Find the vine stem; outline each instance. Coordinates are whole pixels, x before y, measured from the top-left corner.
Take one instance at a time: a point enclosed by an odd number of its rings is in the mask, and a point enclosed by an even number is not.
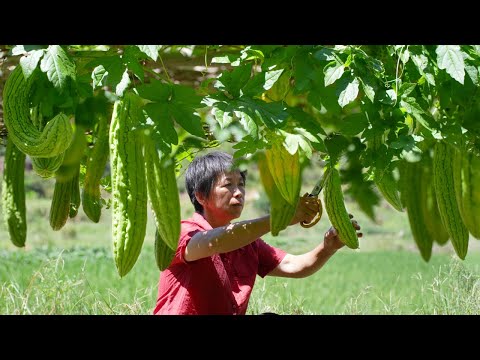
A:
[[[167,71],[165,66],[161,55],[159,55],[159,58],[162,65],[162,67],[166,75],[167,79],[169,83],[173,83]]]
[[[400,51],[400,53],[397,62],[395,78],[395,84],[397,93],[398,95],[399,87],[398,89],[399,73],[399,67],[400,61],[402,56],[407,49],[408,51],[408,44],[404,52],[403,49],[403,47]],[[395,102],[394,106],[395,106],[398,100],[398,96],[397,95]]]
[[[156,76],[161,79],[167,81],[167,79],[161,75],[157,73],[151,69],[147,68],[144,68],[144,72],[145,71],[155,76]]]

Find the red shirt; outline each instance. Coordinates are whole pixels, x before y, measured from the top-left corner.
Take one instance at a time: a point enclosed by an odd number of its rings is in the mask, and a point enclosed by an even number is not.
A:
[[[161,272],[158,289],[157,303],[153,313],[157,315],[175,314],[190,315],[203,315],[222,314],[226,315],[245,314],[254,283],[257,275],[264,277],[276,267],[282,261],[286,254],[283,250],[268,245],[260,238],[248,245],[236,250],[227,253],[219,254],[189,262],[184,261],[184,253],[189,240],[198,232],[213,229],[200,213],[195,212],[193,217],[181,222],[181,230],[178,247],[175,255],[169,267]]]

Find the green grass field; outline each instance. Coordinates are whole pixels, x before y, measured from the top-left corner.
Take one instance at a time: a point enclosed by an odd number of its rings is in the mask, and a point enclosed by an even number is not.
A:
[[[469,251],[465,262],[457,258],[450,243],[443,247],[435,246],[430,263],[425,263],[421,258],[411,236],[406,214],[394,211],[385,203],[377,211],[377,223],[370,221],[351,203],[347,202],[347,207],[361,225],[364,236],[360,241],[360,250],[342,248],[317,274],[305,279],[258,278],[250,303],[248,315],[271,311],[281,314],[480,314],[480,241],[471,237]],[[31,192],[27,198],[28,239],[25,249],[18,249],[11,244],[4,223],[0,225],[0,314],[150,314],[155,304],[159,272],[154,261],[153,244],[154,225],[151,217],[148,222],[147,234],[141,255],[131,272],[121,279],[116,272],[111,251],[111,209],[104,209],[99,225],[92,223],[81,210],[76,218],[70,219],[61,231],[53,231],[47,222],[51,195],[47,192],[45,198],[38,198]],[[266,242],[296,254],[309,250],[322,241],[324,232],[330,227],[325,213],[320,222],[308,230],[298,226],[290,227],[275,238],[268,234],[263,237]],[[247,184],[247,206],[240,220],[264,214],[266,197],[258,186],[257,178]],[[190,215],[192,206],[183,192],[181,198],[183,218]],[[313,185],[307,182],[302,190],[307,192]]]

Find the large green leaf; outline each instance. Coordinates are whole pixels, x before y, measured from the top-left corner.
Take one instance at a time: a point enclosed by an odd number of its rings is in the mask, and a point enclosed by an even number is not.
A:
[[[92,72],[93,86],[94,88],[102,86],[110,86],[117,96],[123,96],[123,92],[129,84],[129,79],[126,65],[123,63],[122,59],[117,56],[106,56],[91,62],[88,66],[96,66]]]
[[[340,63],[336,61],[334,61],[325,66],[324,71],[325,76],[324,79],[324,85],[325,87],[329,85],[334,83],[337,80],[341,78],[344,72],[345,67],[344,64]]]
[[[337,89],[338,97],[338,103],[342,108],[344,107],[357,98],[359,90],[359,80],[356,78],[350,78],[340,83]]]
[[[155,61],[157,61],[158,57],[159,50],[162,48],[162,45],[137,45],[138,48],[150,58]]]
[[[44,55],[45,50],[41,49],[43,50],[33,50],[21,58],[20,59],[20,65],[22,66],[22,70],[25,77],[26,78],[28,78],[33,72],[37,67],[38,63],[43,55]]]
[[[145,84],[138,87],[137,91],[142,98],[152,101],[152,103],[146,105],[145,108],[147,112],[157,124],[161,130],[164,127],[166,134],[166,140],[176,144],[177,139],[167,121],[174,121],[184,128],[188,132],[193,135],[200,137],[205,137],[200,118],[196,113],[197,109],[202,107],[201,102],[203,98],[196,94],[195,90],[187,86],[172,84],[165,84],[157,80],[152,80],[150,84]]]
[[[48,79],[51,81],[55,88],[59,89],[62,93],[68,85],[68,79],[75,80],[76,76],[75,65],[60,45],[51,45],[45,52],[40,64],[40,69],[47,74]]]
[[[457,81],[462,84],[464,83],[465,70],[464,65],[464,59],[459,45],[439,45],[436,50],[437,56],[437,62],[439,69],[445,69],[448,74]]]

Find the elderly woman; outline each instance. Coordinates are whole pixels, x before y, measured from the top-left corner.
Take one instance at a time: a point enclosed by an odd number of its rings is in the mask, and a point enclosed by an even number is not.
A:
[[[310,276],[320,269],[337,250],[344,246],[333,227],[326,232],[322,243],[309,252],[299,255],[294,255],[265,243],[260,237],[270,231],[270,215],[238,222],[231,222],[241,216],[245,203],[245,173],[234,167],[232,156],[223,152],[212,152],[203,156],[195,158],[189,166],[186,173],[186,188],[195,209],[193,216],[181,222],[181,231],[176,253],[169,267],[160,273],[157,302],[153,314],[191,314],[206,315],[215,314],[234,315],[246,313],[249,300],[257,275],[299,278]],[[301,196],[291,226],[303,221],[310,222],[319,210],[319,204],[313,199]],[[353,219],[352,224],[357,231],[361,228]]]

